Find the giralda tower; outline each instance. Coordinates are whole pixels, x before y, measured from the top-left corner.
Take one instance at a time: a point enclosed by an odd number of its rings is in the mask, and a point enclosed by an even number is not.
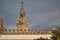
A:
[[[20,17],[16,19],[16,29],[20,30],[20,29],[24,30],[28,30],[28,21],[25,17],[25,11],[24,7],[23,2],[21,2],[21,6],[19,14],[20,14]]]

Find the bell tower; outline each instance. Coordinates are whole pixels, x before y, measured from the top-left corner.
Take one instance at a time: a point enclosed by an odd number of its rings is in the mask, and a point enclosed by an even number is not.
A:
[[[25,12],[23,2],[21,2],[21,6],[20,13],[20,17],[23,18],[25,17]]]
[[[20,30],[20,29],[24,30],[28,30],[28,21],[25,16],[25,11],[24,6],[22,1],[21,4],[19,15],[20,14],[19,18],[16,19],[16,29]]]

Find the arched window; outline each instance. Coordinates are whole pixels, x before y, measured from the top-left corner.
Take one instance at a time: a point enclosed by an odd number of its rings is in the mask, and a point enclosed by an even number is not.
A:
[[[26,31],[26,29],[23,30]]]
[[[22,29],[19,30],[22,31]]]
[[[23,21],[19,21],[19,24],[22,25],[23,25]]]

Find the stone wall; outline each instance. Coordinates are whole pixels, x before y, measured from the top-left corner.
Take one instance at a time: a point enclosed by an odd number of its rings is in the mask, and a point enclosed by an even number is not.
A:
[[[52,34],[51,31],[47,31],[41,30],[36,30],[30,31],[30,29],[26,30],[21,29],[19,30],[14,29],[10,29],[2,32],[4,33],[2,34],[28,34],[26,35],[30,34],[34,34],[38,35],[39,34],[44,34],[42,35],[47,34]]]

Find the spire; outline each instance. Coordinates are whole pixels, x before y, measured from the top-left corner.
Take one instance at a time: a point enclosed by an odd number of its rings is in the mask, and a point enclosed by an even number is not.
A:
[[[23,2],[22,0],[21,4],[20,13],[20,17],[24,18],[25,16],[25,12]]]

